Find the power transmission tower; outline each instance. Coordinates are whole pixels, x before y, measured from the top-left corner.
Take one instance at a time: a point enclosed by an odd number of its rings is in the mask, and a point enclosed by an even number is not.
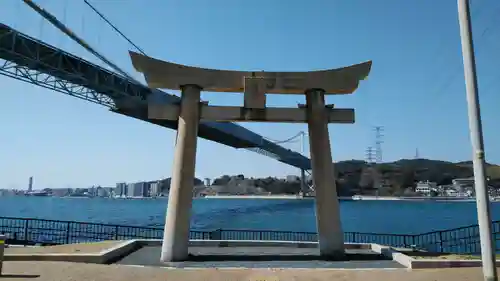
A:
[[[374,127],[375,135],[375,164],[372,170],[373,170],[373,187],[376,191],[376,195],[378,196],[379,195],[379,191],[382,185],[381,176],[379,170],[379,166],[382,162],[382,155],[383,157],[382,150],[382,146],[383,140],[382,142],[383,133],[382,135],[383,130],[383,126],[376,126]]]
[[[360,195],[363,195],[363,187],[366,183],[364,181],[365,178],[369,178],[373,184],[375,182],[375,178],[376,176],[374,172],[374,166],[376,157],[375,156],[375,152],[374,147],[370,146],[366,148],[365,154],[367,165],[366,169],[363,170],[363,176],[362,174],[363,179],[360,181],[359,190]]]
[[[366,160],[369,165],[371,165],[375,162],[376,158],[375,151],[372,146],[369,146],[366,150]]]
[[[383,126],[376,126],[374,127],[375,135],[375,141],[376,159],[376,163],[379,164],[381,163],[383,158],[381,157],[383,156],[382,151],[382,146],[383,140],[382,140],[384,128]]]

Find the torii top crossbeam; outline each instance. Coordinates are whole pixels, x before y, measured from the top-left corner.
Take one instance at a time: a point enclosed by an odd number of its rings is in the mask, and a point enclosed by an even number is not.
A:
[[[348,94],[352,93],[357,89],[359,82],[367,77],[371,68],[371,61],[366,62],[342,68],[317,71],[301,72],[252,72],[221,70],[192,67],[173,63],[160,60],[139,54],[134,52],[130,52],[133,65],[136,70],[143,73],[149,86],[155,88],[178,89],[184,85],[194,84],[200,86],[204,91],[215,92],[243,92],[245,89],[245,78],[252,77],[257,77],[265,80],[266,88],[264,92],[278,94],[304,94],[304,89],[321,89],[325,91],[325,94]]]

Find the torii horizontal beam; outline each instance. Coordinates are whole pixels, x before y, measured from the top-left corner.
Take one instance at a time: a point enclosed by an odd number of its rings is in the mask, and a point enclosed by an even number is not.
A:
[[[307,122],[307,108],[272,108],[258,109],[233,106],[210,106],[202,103],[200,113],[200,121],[232,122],[243,122],[247,121],[262,122],[293,123],[303,123]],[[180,111],[180,106],[175,104],[150,104],[148,108],[148,118],[152,119],[167,120],[178,120]],[[328,123],[337,123],[352,124],[355,120],[355,114],[354,109],[339,109],[324,107],[327,114]]]

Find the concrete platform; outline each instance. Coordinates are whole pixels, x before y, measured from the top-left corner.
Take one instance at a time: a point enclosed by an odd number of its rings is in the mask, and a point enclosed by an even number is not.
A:
[[[17,262],[9,261],[4,263],[3,275],[0,280],[5,281],[31,280],[42,281],[65,281],[69,280],[76,281],[136,281],[140,280],[155,281],[214,281],[229,280],[233,281],[282,280],[292,280],[299,281],[304,280],[327,281],[382,281],[420,281],[425,280],[454,281],[468,281],[483,280],[480,268],[436,269],[429,270],[425,269],[410,271],[406,269],[359,269],[351,270],[329,269],[242,269],[168,269],[157,267],[136,267],[120,265],[108,265],[61,262]]]
[[[188,268],[359,268],[405,268],[400,264],[385,256],[368,249],[350,249],[346,250],[346,259],[341,261],[325,261],[320,257],[318,248],[263,247],[189,247],[190,256],[189,260],[184,262],[162,263],[159,259],[161,250],[161,246],[146,246],[130,254],[117,262],[117,264],[126,265],[154,266],[159,267]]]
[[[5,252],[4,261],[57,261],[104,264],[118,264],[138,266],[142,267],[147,266],[178,269],[195,269],[218,268],[223,269],[240,268],[309,269],[313,268],[334,269],[395,269],[399,268],[416,269],[473,267],[481,267],[481,259],[460,255],[453,255],[442,253],[432,253],[400,248],[394,248],[378,244],[356,243],[344,243],[347,255],[343,261],[327,261],[320,257],[317,242],[263,241],[241,240],[190,240],[190,253],[188,261],[180,263],[159,263],[161,240],[131,240],[127,241],[106,241],[95,243],[87,243],[52,246],[32,247],[9,246]],[[496,265],[500,266],[500,258]]]

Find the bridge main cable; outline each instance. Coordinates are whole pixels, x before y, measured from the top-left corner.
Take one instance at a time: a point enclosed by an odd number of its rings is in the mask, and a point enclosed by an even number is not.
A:
[[[142,84],[104,56],[102,55],[89,45],[89,44],[79,37],[53,15],[35,3],[31,0],[23,0],[25,4],[26,4],[35,11],[61,31],[80,45],[87,50],[107,64],[129,80],[137,84]]]

